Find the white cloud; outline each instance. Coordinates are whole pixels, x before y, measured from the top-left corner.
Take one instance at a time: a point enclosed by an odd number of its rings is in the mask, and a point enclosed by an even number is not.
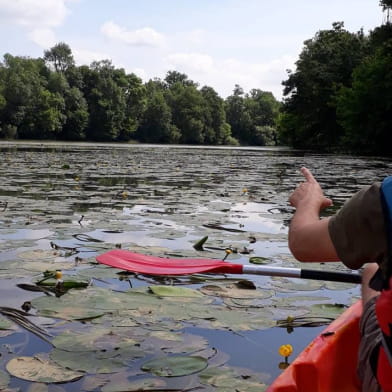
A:
[[[282,95],[281,81],[287,78],[286,69],[293,68],[296,57],[285,55],[266,62],[251,63],[232,58],[228,58],[221,60],[214,59],[210,56],[205,54],[189,53],[177,53],[167,56],[168,69],[174,69],[180,72],[186,73],[190,78],[201,85],[208,85],[219,91],[220,95],[225,97],[231,94],[234,88],[235,84],[239,84],[246,92],[254,88],[258,88],[267,91],[271,91],[278,100]]]
[[[28,33],[28,38],[39,46],[46,49],[53,47],[56,43],[57,42],[55,34],[52,29],[35,29]]]
[[[132,31],[127,30],[124,28],[111,21],[109,21],[104,23],[101,27],[101,32],[106,36],[110,38],[124,43],[133,46],[162,46],[164,42],[164,36],[153,29],[148,27]]]
[[[14,23],[31,28],[45,28],[58,26],[62,24],[69,11],[66,6],[66,0],[0,0],[0,18],[3,23]]]
[[[133,73],[144,81],[147,81],[148,78],[146,70],[142,68],[134,68],[129,70],[129,73]]]
[[[95,61],[99,61],[108,59],[111,60],[111,56],[106,53],[93,51],[89,50],[79,49],[72,49],[72,51],[75,61],[76,64],[81,65],[89,65],[93,62]]]
[[[183,69],[186,71],[194,71],[203,73],[214,72],[214,62],[211,56],[205,54],[193,53],[177,53],[170,55],[166,58],[170,66],[178,67]]]

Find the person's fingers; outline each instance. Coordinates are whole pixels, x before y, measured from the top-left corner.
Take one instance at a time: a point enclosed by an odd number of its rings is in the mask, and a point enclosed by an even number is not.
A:
[[[301,172],[305,178],[308,182],[317,182],[317,181],[314,177],[310,170],[305,167],[302,167],[301,170]]]
[[[333,205],[333,201],[330,199],[325,197],[321,206],[321,209],[327,208]]]

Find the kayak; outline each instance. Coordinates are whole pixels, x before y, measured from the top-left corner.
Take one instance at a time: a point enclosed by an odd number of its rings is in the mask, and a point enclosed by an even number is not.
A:
[[[358,392],[361,390],[359,381],[356,374],[357,359],[360,336],[359,331],[359,321],[362,311],[362,305],[361,301],[357,301],[328,326],[322,333],[319,334],[277,378],[267,389],[266,392]]]

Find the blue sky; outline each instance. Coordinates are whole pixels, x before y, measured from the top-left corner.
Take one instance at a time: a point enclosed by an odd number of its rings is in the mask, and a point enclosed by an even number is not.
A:
[[[276,98],[281,99],[282,95],[281,81],[287,78],[287,69],[295,69],[295,63],[306,39],[312,38],[318,30],[331,28],[333,22],[342,20],[349,31],[355,32],[362,28],[366,33],[382,23],[383,15],[378,0],[169,0],[0,0],[0,53],[36,57],[42,57],[44,51],[59,42],[65,42],[70,46],[77,64],[89,64],[95,60],[110,59],[114,66],[123,68],[128,72],[134,72],[145,81],[155,77],[164,78],[167,70],[176,70],[187,74],[189,78],[202,85],[211,85],[223,98],[231,94],[236,83],[246,91],[255,88],[273,92]]]

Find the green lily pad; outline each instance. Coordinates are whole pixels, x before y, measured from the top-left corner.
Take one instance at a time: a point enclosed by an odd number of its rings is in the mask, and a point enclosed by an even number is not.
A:
[[[266,290],[260,290],[250,289],[234,283],[233,284],[223,285],[206,285],[201,288],[200,291],[205,294],[214,296],[223,297],[242,299],[261,298],[267,298],[271,296],[271,292]]]
[[[17,253],[18,258],[19,258],[25,261],[38,261],[36,260],[45,261],[54,261],[59,254],[55,250],[51,249],[49,250],[39,249],[35,249],[33,250],[29,250]]]
[[[170,391],[167,389],[163,389],[166,385],[163,379],[153,378],[145,378],[139,379],[133,381],[127,380],[122,380],[118,381],[116,380],[112,380],[101,388],[101,392],[111,392],[134,391],[154,391],[165,390]]]
[[[5,317],[1,315],[0,316],[0,330],[8,330],[13,329],[14,324],[9,320]]]
[[[10,381],[10,377],[8,373],[7,373],[2,370],[0,370],[0,388],[1,390],[6,389]]]
[[[175,377],[184,376],[200,372],[208,366],[208,363],[206,359],[199,356],[170,356],[172,357],[167,357],[155,359],[147,362],[142,365],[141,369],[145,371],[149,372],[158,376],[167,377]]]
[[[218,391],[235,391],[258,392],[264,392],[268,386],[256,377],[256,376],[245,371],[241,373],[239,370],[230,368],[226,366],[221,367],[210,367],[199,374],[199,378],[202,384],[212,386]]]
[[[71,352],[55,349],[50,354],[51,359],[60,366],[66,368],[79,372],[106,374],[125,370],[127,366],[124,361],[126,357],[120,358],[117,351],[109,350],[111,351],[100,351],[96,352],[92,351],[84,352]]]
[[[253,264],[270,264],[271,262],[271,260],[265,257],[255,256],[256,257],[251,257],[249,258],[249,262]]]
[[[17,357],[12,359],[6,364],[6,368],[9,373],[14,376],[29,381],[47,383],[63,383],[77,380],[84,376],[84,373],[70,370],[61,366],[50,360],[37,357],[39,356],[31,357],[23,356],[25,357]]]
[[[82,320],[95,318],[104,315],[106,311],[83,306],[83,304],[79,305],[77,301],[74,301],[73,303],[63,299],[64,296],[59,298],[52,296],[44,296],[33,299],[31,302],[34,308],[38,310],[39,315],[47,317],[53,317],[68,320]]]
[[[125,339],[116,333],[113,329],[107,328],[90,328],[84,332],[72,331],[65,331],[53,339],[52,342],[55,347],[67,351],[74,351],[78,352],[83,351],[91,351],[113,349],[126,346],[134,346],[139,341],[137,340],[129,338]]]
[[[159,285],[155,285],[153,286],[149,286],[149,289],[155,294],[162,297],[203,297],[203,294],[196,290],[184,287],[172,286]]]
[[[345,305],[341,304],[334,303],[334,304],[329,303],[326,303],[322,304],[315,304],[310,306],[310,315],[308,316],[312,315],[320,317],[329,317],[334,319],[338,317],[347,307]]]

